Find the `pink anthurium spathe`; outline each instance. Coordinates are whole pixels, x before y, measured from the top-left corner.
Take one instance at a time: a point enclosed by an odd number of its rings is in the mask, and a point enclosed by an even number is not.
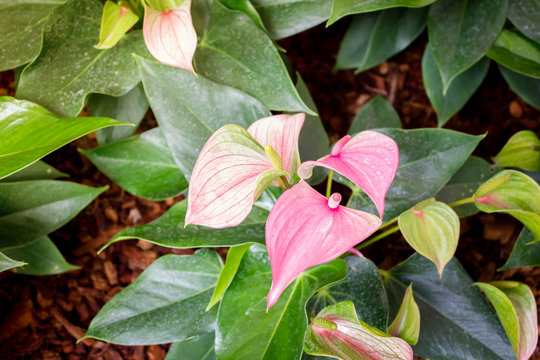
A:
[[[178,67],[194,72],[192,61],[197,44],[197,35],[193,26],[190,9],[191,0],[184,0],[179,6],[174,9],[159,11],[154,9],[149,6],[145,6],[145,12],[143,26],[143,33],[146,45],[152,55],[159,61],[167,65]]]
[[[345,207],[340,205],[341,195],[336,193],[327,198],[320,194],[303,181],[301,181],[283,194],[278,200],[271,211],[266,224],[266,240],[272,271],[272,286],[267,297],[268,308],[272,307],[288,285],[307,268],[333,260],[350,249],[376,231],[381,224],[381,219],[375,215]]]
[[[280,177],[289,177],[298,156],[298,136],[304,121],[305,114],[279,115],[261,119],[252,124],[247,131],[237,125],[226,125],[214,133],[206,143],[198,157],[192,173],[188,195],[188,205],[185,223],[220,228],[238,225],[247,217],[254,203],[269,183]]]
[[[315,161],[307,161],[301,164],[297,171],[299,176],[304,179],[311,177],[313,167],[322,166],[334,170],[348,178],[366,193],[374,202],[382,219],[383,216],[385,195],[393,180],[399,163],[399,152],[396,144],[393,139],[383,134],[373,131],[363,131],[353,137],[348,135],[339,140],[333,148],[331,154]]]

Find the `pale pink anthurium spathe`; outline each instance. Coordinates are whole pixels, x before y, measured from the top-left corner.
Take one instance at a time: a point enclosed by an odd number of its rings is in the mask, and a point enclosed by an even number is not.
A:
[[[216,228],[230,227],[240,224],[249,214],[254,203],[268,185],[277,178],[284,177],[289,178],[299,165],[298,144],[298,137],[305,118],[304,114],[270,116],[256,121],[246,130],[237,125],[225,125],[214,133],[205,144],[198,157],[192,173],[188,195],[188,206],[185,220],[185,224],[201,225]]]
[[[184,0],[177,8],[161,12],[145,5],[145,10],[143,26],[143,33],[146,45],[151,54],[159,61],[164,64],[185,69],[194,72],[192,61],[197,44],[197,35],[192,23],[192,19],[190,10],[191,0]]]

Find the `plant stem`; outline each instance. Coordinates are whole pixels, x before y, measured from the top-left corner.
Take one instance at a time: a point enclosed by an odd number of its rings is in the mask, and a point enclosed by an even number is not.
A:
[[[381,225],[379,229],[381,229],[393,224],[398,221],[399,216],[396,217],[389,221]]]
[[[360,250],[384,238],[391,234],[396,232],[399,231],[399,226],[396,225],[388,230],[383,232],[380,234],[364,242],[357,246],[356,247],[357,250]]]
[[[278,179],[279,182],[284,186],[286,190],[291,188],[289,187],[291,187],[286,177],[284,176],[280,176]]]
[[[331,192],[332,180],[334,171],[330,169],[327,182],[326,195],[326,197],[329,198],[331,194]]]
[[[472,203],[476,200],[475,199],[474,197],[470,197],[468,198],[463,199],[447,204],[451,207],[455,207],[466,204],[471,203]]]

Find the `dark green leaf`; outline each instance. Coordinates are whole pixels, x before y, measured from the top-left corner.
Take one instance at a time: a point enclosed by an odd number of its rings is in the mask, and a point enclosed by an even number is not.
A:
[[[252,2],[248,0],[219,0],[230,9],[237,10],[241,11],[250,17],[253,22],[262,30],[267,31],[267,30],[257,10]]]
[[[127,34],[113,49],[99,50],[93,47],[99,42],[99,34],[102,5],[98,0],[69,0],[67,3],[53,10],[44,29],[42,50],[38,58],[23,70],[17,91],[17,97],[37,102],[55,113],[68,117],[76,117],[83,108],[86,95],[95,92],[116,96],[124,95],[136,85],[140,80],[132,53],[148,55],[141,31],[137,30]]]
[[[159,344],[178,341],[208,333],[215,327],[217,309],[206,312],[205,309],[210,299],[219,274],[222,268],[221,258],[214,250],[203,249],[190,256],[167,255],[158,259],[150,266],[131,284],[119,293],[104,306],[92,321],[84,338],[93,338],[123,345],[136,345]]]
[[[537,20],[540,19],[540,3],[536,0],[509,0],[508,5],[508,17],[513,24],[524,34],[538,43],[540,43],[540,22]]]
[[[428,7],[415,9],[411,8],[396,8],[374,13],[363,14],[355,16],[341,44],[335,68],[340,69],[356,68],[357,73],[367,70],[378,65],[407,47],[424,29],[427,17]]]
[[[25,265],[25,263],[18,261],[12,259],[6,256],[4,253],[0,252],[0,272],[1,272],[18,267]]]
[[[399,116],[391,104],[379,95],[366,102],[355,117],[347,133],[353,135],[361,131],[381,128],[401,128],[401,124]]]
[[[53,242],[47,236],[43,236],[25,246],[1,250],[7,255],[12,258],[28,263],[20,268],[14,270],[15,272],[27,275],[51,275],[58,274],[73,270],[79,269],[79,267],[72,265],[67,262]]]
[[[502,267],[498,269],[500,271],[515,268],[533,266],[540,266],[540,243],[531,243],[534,239],[534,234],[530,230],[525,227],[521,232],[508,259]]]
[[[342,17],[348,15],[369,12],[397,7],[409,7],[414,8],[427,6],[437,0],[333,0],[332,7],[332,12],[328,21],[328,25],[332,24]]]
[[[161,200],[175,196],[187,189],[188,183],[176,164],[171,154],[160,128],[156,128],[133,137],[105,145],[89,151],[79,150],[101,171],[113,181],[132,194],[152,200]]]
[[[502,360],[515,359],[515,355],[504,330],[494,310],[475,286],[466,272],[455,259],[448,264],[441,278],[437,272],[435,265],[420,255],[414,255],[388,272],[385,280],[391,305],[398,307],[407,286],[412,282],[414,295],[421,314],[421,322],[419,342],[413,348],[416,356],[435,359],[466,359],[475,360],[479,359]]]
[[[70,182],[47,180],[36,180],[10,183],[0,183],[0,248],[21,246],[29,243],[63,226],[76,215],[96,197],[107,188],[94,188]]]
[[[382,331],[386,331],[389,316],[388,301],[378,269],[370,260],[356,256],[350,256],[344,259],[348,267],[346,278],[335,284],[326,287],[317,292],[313,297],[308,304],[308,309],[312,315],[315,315],[325,307],[335,303],[348,300],[352,301],[356,309],[358,318]]]
[[[446,93],[452,81],[459,75],[479,61],[486,53],[497,37],[503,26],[506,18],[507,0],[478,0],[474,1],[462,0],[439,0],[431,6],[428,18],[428,29],[430,46],[439,69],[443,84],[442,91]]]
[[[209,24],[195,54],[195,62],[197,71],[217,82],[237,88],[257,98],[269,109],[313,113],[302,100],[294,87],[286,68],[277,50],[272,41],[264,31],[257,27],[247,15],[241,12],[227,9],[218,1],[213,1],[212,16]]]
[[[9,97],[0,97],[0,136],[1,140],[0,145],[0,178],[7,176],[31,164],[42,157],[75,139],[97,129],[114,125],[123,125],[125,124],[108,118],[87,118],[67,119],[58,117],[39,105]]]
[[[256,120],[270,115],[269,111],[257,100],[235,89],[214,83],[201,76],[196,76],[189,71],[160,64],[137,56],[144,86],[153,111],[164,134],[177,164],[185,176],[189,178],[197,158],[205,143],[212,134],[221,127],[227,124],[237,124],[245,128]]]
[[[214,344],[215,332],[211,332],[209,333],[184,340],[173,344],[169,350],[165,359],[166,360],[215,360]]]
[[[540,111],[540,79],[537,79],[526,76],[513,71],[499,64],[499,68],[503,76],[514,92],[519,96],[526,102]]]
[[[430,46],[427,46],[422,61],[422,75],[425,88],[430,101],[438,115],[438,126],[441,127],[455,114],[464,106],[480,85],[487,73],[490,61],[486,58],[482,58],[481,60],[454,79],[448,88],[445,95],[443,92],[443,82],[436,62],[431,50]]]
[[[313,293],[322,287],[343,278],[346,274],[346,264],[340,259],[308,269],[289,285],[287,289],[282,293],[279,301],[266,313],[267,306],[266,297],[271,285],[271,270],[266,249],[262,245],[254,244],[245,255],[236,276],[225,293],[220,306],[218,317],[218,326],[216,334],[216,354],[218,359],[227,360],[288,359],[286,360],[300,359],[302,355],[302,337],[307,325],[307,318],[305,310],[306,302]]]
[[[55,179],[61,177],[67,177],[68,175],[59,171],[58,170],[42,161],[38,161],[0,180],[0,182],[12,182],[28,180],[51,179]]]
[[[136,125],[132,127],[125,126],[101,129],[96,132],[97,139],[100,145],[102,145],[126,138],[133,134],[147,112],[149,105],[141,83],[123,96],[116,97],[100,94],[92,94],[89,99],[88,104],[90,112],[93,116],[101,116],[115,119],[124,122]]]
[[[528,38],[519,33],[508,30],[503,30],[499,35],[493,45],[488,51],[486,55],[500,64],[514,71],[524,75],[536,78],[540,78],[540,44],[536,43]]]

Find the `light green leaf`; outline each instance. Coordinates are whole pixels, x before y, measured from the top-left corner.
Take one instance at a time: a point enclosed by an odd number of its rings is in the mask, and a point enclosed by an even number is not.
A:
[[[332,24],[344,16],[354,14],[369,12],[397,7],[409,7],[414,8],[427,6],[437,0],[333,0],[332,7],[332,11],[327,26]]]
[[[58,117],[42,107],[33,103],[8,97],[0,97],[0,140],[0,178],[5,177],[33,163],[42,157],[68,143],[96,129],[114,125],[125,125],[125,123],[106,118],[87,118],[67,119]]]
[[[34,101],[46,107],[55,113],[68,117],[78,116],[84,105],[86,96],[90,93],[102,93],[115,96],[124,95],[140,81],[137,71],[136,64],[131,55],[133,53],[149,56],[140,30],[133,31],[124,37],[114,48],[106,50],[95,49],[94,45],[98,43],[102,4],[96,0],[68,0],[65,4],[53,10],[44,29],[42,50],[38,58],[23,70],[17,91],[18,98]]]
[[[93,338],[121,345],[143,345],[175,342],[208,333],[215,327],[217,309],[206,312],[205,308],[210,299],[219,274],[223,266],[220,257],[215,251],[204,249],[198,251],[193,255],[167,255],[158,259],[150,266],[131,284],[119,293],[104,306],[92,321],[87,332],[83,338]]]
[[[430,46],[439,69],[443,85],[442,90],[445,95],[452,81],[459,75],[471,67],[483,57],[497,37],[503,26],[506,18],[507,0],[478,0],[474,1],[462,0],[439,0],[431,6],[428,18],[428,30]]]
[[[526,76],[513,71],[499,64],[499,66],[501,73],[514,92],[519,96],[526,102],[540,111],[540,79],[537,79]]]
[[[540,3],[536,0],[509,0],[508,5],[508,17],[513,24],[524,34],[538,43],[540,43],[540,24],[538,20],[540,17]]]
[[[501,167],[514,167],[531,171],[540,171],[540,140],[533,131],[526,130],[518,132],[511,137],[510,138],[501,150],[492,160]]]
[[[132,194],[152,200],[161,200],[175,196],[187,189],[188,183],[176,164],[171,154],[160,128],[154,128],[139,135],[112,143],[87,151],[79,149],[95,166],[113,181]]]
[[[62,177],[67,177],[68,175],[60,171],[42,161],[38,161],[0,180],[0,182],[14,182],[28,180],[50,179],[54,179]]]
[[[173,343],[167,354],[165,360],[215,360],[214,343],[215,333],[213,332],[186,339],[180,342]]]
[[[47,236],[43,236],[34,241],[21,247],[10,248],[1,250],[7,255],[14,259],[22,261],[28,264],[14,270],[15,272],[27,275],[51,275],[60,274],[69,271],[78,269],[81,267],[72,265],[67,262],[53,242]]]
[[[12,259],[8,257],[2,252],[0,250],[0,273],[4,271],[8,270],[25,265],[25,263],[23,262],[17,261]]]
[[[522,230],[507,261],[502,267],[498,269],[500,271],[515,268],[533,266],[540,266],[540,243],[532,243],[534,239],[534,234],[526,227],[522,229]]]
[[[391,104],[381,96],[379,94],[364,104],[354,119],[348,131],[348,134],[353,135],[362,131],[383,128],[401,128],[401,122],[399,116]]]
[[[416,345],[418,341],[420,330],[420,312],[418,306],[415,302],[411,284],[407,288],[403,300],[393,321],[388,328],[388,333],[393,336],[400,337],[412,345]]]
[[[118,42],[132,26],[136,24],[139,18],[130,8],[123,7],[123,6],[112,1],[109,0],[105,2],[102,16],[99,40],[99,44],[95,45],[96,49],[109,49],[118,43]]]
[[[536,43],[528,38],[519,33],[505,29],[501,32],[492,46],[487,52],[486,55],[500,64],[514,71],[524,75],[536,78],[540,78],[540,44]]]
[[[448,88],[445,95],[443,92],[443,82],[436,61],[428,44],[424,53],[422,61],[422,72],[423,80],[427,95],[438,116],[438,126],[441,127],[464,106],[480,85],[485,77],[490,63],[489,59],[483,58],[478,62],[454,79]]]
[[[214,81],[237,88],[258,99],[269,109],[313,113],[304,103],[295,88],[284,64],[277,50],[272,41],[265,32],[258,27],[246,14],[228,9],[218,1],[213,1],[211,20],[198,46],[195,56],[196,68],[198,72]]]
[[[36,180],[10,183],[0,183],[0,248],[23,246],[63,226],[76,215],[96,197],[107,188],[94,188],[70,182],[47,180]]]

